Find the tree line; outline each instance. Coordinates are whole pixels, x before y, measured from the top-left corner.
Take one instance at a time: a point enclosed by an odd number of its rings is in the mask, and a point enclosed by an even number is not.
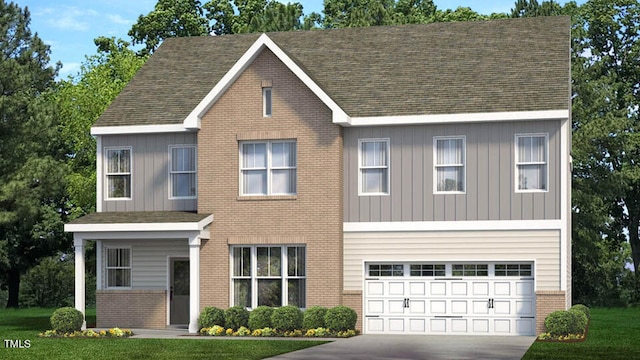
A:
[[[90,127],[165,38],[189,36],[221,36],[240,33],[320,29],[560,15],[571,16],[572,118],[572,277],[573,301],[593,306],[627,305],[640,303],[640,275],[631,270],[640,267],[640,93],[640,3],[636,0],[590,0],[580,5],[573,1],[562,4],[552,1],[516,0],[510,13],[481,14],[467,7],[441,10],[430,0],[325,0],[322,13],[305,14],[301,3],[282,3],[272,0],[159,0],[152,11],[139,17],[128,33],[130,41],[105,37],[95,39],[96,53],[86,57],[78,73],[65,79],[55,80],[61,64],[50,64],[50,47],[29,30],[30,12],[16,3],[0,0],[0,296],[7,307],[30,306],[57,306],[71,303],[73,293],[72,238],[62,230],[64,223],[95,210],[96,155],[95,140],[89,133]],[[88,248],[88,279],[95,279],[95,249]],[[71,282],[71,286],[46,286]]]

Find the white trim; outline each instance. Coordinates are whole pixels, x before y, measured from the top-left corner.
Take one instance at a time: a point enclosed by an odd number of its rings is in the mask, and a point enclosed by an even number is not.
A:
[[[174,200],[197,199],[198,189],[198,183],[197,179],[198,173],[198,166],[197,162],[198,158],[197,145],[195,144],[178,144],[174,145],[168,145],[168,167],[167,165],[168,172],[168,200]],[[184,148],[194,148],[194,161],[195,171],[193,172],[195,175],[195,195],[191,196],[173,196],[172,169],[172,149],[182,149]]]
[[[95,241],[96,251],[96,289],[101,291],[104,287],[104,282],[102,276],[103,276],[102,272],[103,260],[102,241],[99,240]]]
[[[96,181],[96,212],[102,212],[103,208],[103,203],[104,195],[103,197],[104,185],[103,178],[104,174],[103,167],[103,159],[102,136],[96,136],[96,147],[97,151],[96,158],[96,168],[97,172]]]
[[[560,243],[560,290],[565,291],[568,289],[568,272],[571,271],[568,263],[571,249],[570,243],[571,230],[569,226],[570,218],[571,191],[570,186],[570,177],[569,173],[570,165],[570,146],[571,122],[570,118],[562,121],[560,132],[561,136],[560,143],[560,216],[561,220]],[[565,294],[567,305],[571,302],[571,294]]]
[[[358,186],[358,196],[389,196],[391,187],[390,180],[391,167],[390,166],[391,158],[390,154],[391,150],[390,142],[390,138],[358,138],[358,166],[357,170],[358,172],[357,176]],[[371,192],[364,192],[362,186],[362,144],[368,142],[386,142],[386,167],[387,187],[386,192],[381,192],[377,193]]]
[[[194,334],[198,332],[198,319],[200,311],[199,309],[200,303],[200,249],[201,241],[198,235],[190,236],[188,240],[189,252],[189,268],[190,272],[189,295],[189,333]]]
[[[166,125],[133,125],[119,126],[91,127],[91,135],[112,135],[135,134],[167,133],[182,132],[190,131],[181,124],[168,124]]]
[[[260,54],[263,49],[267,48],[305,84],[322,102],[332,110],[333,114],[333,122],[337,124],[343,124],[348,122],[348,116],[303,70],[278,46],[265,34],[263,33],[200,102],[184,120],[183,125],[185,129],[199,129],[201,119],[212,106],[255,59]]]
[[[549,133],[515,133],[514,136],[514,192],[519,193],[545,193],[549,192],[550,185],[549,182],[549,174],[550,170],[549,159]],[[519,189],[519,183],[518,174],[519,176],[518,167],[519,163],[518,144],[518,139],[524,137],[544,137],[545,155],[545,160],[544,165],[546,166],[545,173],[546,177],[545,182],[545,189]]]
[[[129,170],[128,174],[130,179],[129,180],[129,197],[109,197],[109,183],[108,181],[104,181],[104,197],[105,201],[129,201],[133,199],[133,171],[134,167],[133,146],[108,146],[103,148],[103,155],[108,158],[108,151],[113,150],[129,150]],[[109,174],[107,169],[103,169],[104,171],[105,180]],[[108,167],[109,162],[108,159],[104,159],[104,166]],[[123,175],[121,174],[115,174],[118,175]],[[125,175],[127,173],[122,173]]]
[[[522,220],[490,221],[439,221],[391,222],[347,222],[343,223],[343,232],[387,232],[410,231],[481,231],[504,230],[561,230],[563,226],[563,220],[557,220]]]
[[[456,136],[433,136],[433,195],[459,194],[466,194],[466,162],[467,158],[466,153],[466,135],[460,135]],[[438,140],[462,140],[462,158],[463,180],[463,190],[461,191],[456,190],[450,191],[439,191],[438,188],[437,177],[438,173],[437,170],[438,166],[443,167],[452,167],[457,165],[446,164],[444,165],[439,165],[438,162],[437,144]]]
[[[74,304],[76,309],[82,313],[83,317],[83,322],[81,326],[81,330],[86,330],[86,305],[85,298],[86,292],[85,285],[86,287],[85,278],[85,247],[86,243],[85,239],[74,234],[74,254],[75,258],[74,265]]]
[[[121,223],[99,224],[94,223],[86,224],[64,224],[64,232],[84,232],[93,233],[100,237],[102,239],[101,235],[96,234],[102,232],[160,232],[195,231],[201,231],[213,221],[213,215],[211,215],[198,222],[185,222],[163,223]]]
[[[239,190],[238,197],[271,196],[293,196],[297,195],[298,185],[298,152],[297,139],[284,139],[280,140],[259,140],[239,141],[238,151],[239,151]],[[264,169],[258,168],[243,168],[243,145],[247,144],[265,144],[266,156],[266,165]],[[284,143],[294,144],[295,148],[295,166],[281,167],[274,167],[272,163],[272,148],[274,144],[279,144]],[[291,193],[273,193],[273,180],[272,182],[273,173],[282,169],[287,170],[296,170],[295,192]],[[260,171],[264,170],[266,172],[267,184],[266,193],[262,193],[244,194],[244,180],[243,171],[253,171]]]
[[[166,305],[167,303],[166,310],[166,326],[171,326],[170,322],[171,300],[170,288],[171,284],[171,255],[167,255],[166,258],[166,270],[167,268],[166,277]]]
[[[550,120],[568,119],[569,115],[569,110],[561,109],[563,110],[520,111],[500,112],[466,113],[449,114],[423,115],[384,116],[376,117],[356,117],[348,118],[343,122],[333,122],[345,126],[368,126],[391,125],[402,125],[456,123],[490,122],[509,121]]]

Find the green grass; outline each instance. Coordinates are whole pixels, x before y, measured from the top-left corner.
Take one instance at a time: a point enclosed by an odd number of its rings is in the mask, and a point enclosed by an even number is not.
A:
[[[640,359],[640,308],[593,308],[591,312],[591,321],[586,341],[577,343],[559,343],[535,342],[529,349],[523,358],[527,360],[534,359],[604,359],[611,360],[622,359],[626,360],[633,359]]]
[[[0,359],[144,359],[193,359],[204,358],[227,359],[260,359],[326,343],[325,341],[261,340],[181,339],[140,339],[130,338],[126,339],[108,338],[89,339],[39,338],[38,333],[50,328],[49,319],[55,309],[33,309],[0,309]],[[5,347],[4,339],[13,340],[30,340],[31,347],[22,349]],[[95,322],[95,310],[87,309],[87,323]]]

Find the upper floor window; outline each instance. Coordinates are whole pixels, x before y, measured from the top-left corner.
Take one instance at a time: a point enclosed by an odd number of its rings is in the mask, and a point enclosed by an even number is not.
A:
[[[547,191],[547,180],[548,136],[545,134],[533,134],[529,135],[516,135],[516,179],[518,191]]]
[[[385,195],[389,193],[389,139],[361,139],[359,142],[359,191],[361,195]]]
[[[465,137],[434,137],[435,157],[434,163],[435,165],[435,193],[446,193],[448,192],[460,193],[465,191]]]
[[[106,284],[108,288],[119,287],[131,287],[131,249],[128,247],[124,247],[120,248],[106,248]]]
[[[293,195],[297,193],[297,149],[295,141],[282,141],[242,142],[240,146],[241,195]]]
[[[125,148],[106,148],[106,169],[107,191],[107,199],[126,199],[131,198],[131,147]]]
[[[263,115],[264,117],[268,117],[272,116],[272,88],[270,87],[264,87],[262,88],[263,96]]]
[[[170,160],[170,175],[169,179],[170,193],[170,198],[194,198],[196,195],[197,182],[196,159],[196,149],[195,145],[183,145],[179,146],[169,146]]]

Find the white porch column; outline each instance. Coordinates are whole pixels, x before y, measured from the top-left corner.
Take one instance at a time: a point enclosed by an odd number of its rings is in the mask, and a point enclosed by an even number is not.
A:
[[[86,330],[85,293],[85,259],[84,254],[85,246],[85,239],[77,234],[74,234],[75,263],[75,308],[81,312],[82,312],[84,318],[82,326],[82,330]]]
[[[201,239],[198,235],[189,238],[189,261],[190,267],[189,271],[190,277],[190,303],[189,308],[190,310],[189,333],[198,333],[198,321],[200,301],[200,251]]]

